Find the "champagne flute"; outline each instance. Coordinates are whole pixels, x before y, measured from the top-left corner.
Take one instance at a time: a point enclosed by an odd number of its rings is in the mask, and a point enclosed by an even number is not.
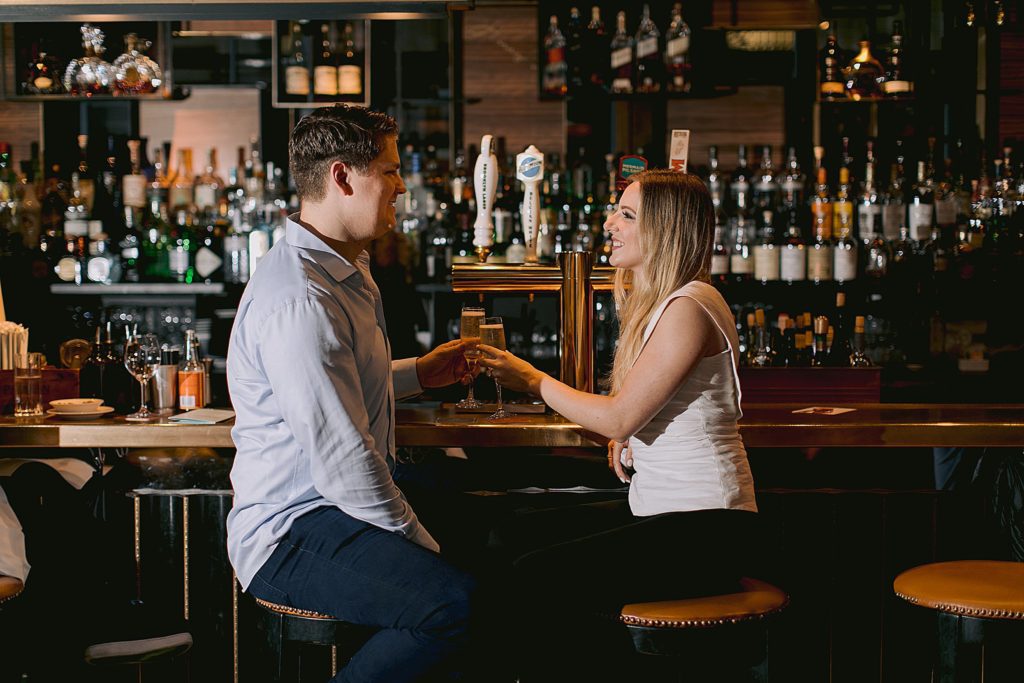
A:
[[[135,334],[125,342],[124,357],[124,363],[127,370],[138,380],[140,385],[141,399],[139,411],[126,416],[125,420],[138,421],[143,421],[155,416],[148,409],[146,399],[146,385],[155,372],[160,363],[160,349],[159,342],[156,336],[152,334],[139,335]]]
[[[502,351],[506,350],[506,343],[502,317],[489,317],[483,319],[480,328],[481,343],[495,348]],[[496,390],[497,394],[497,410],[490,417],[490,419],[499,419],[509,417],[513,414],[503,409],[502,390],[500,383],[495,379]]]
[[[484,309],[476,307],[462,307],[460,337],[462,341],[477,344],[481,341],[480,327],[485,315]],[[468,389],[468,396],[460,401],[455,405],[459,408],[467,409],[478,408],[485,405],[474,397],[474,384],[470,383]],[[472,373],[477,359],[481,355],[479,350],[474,347],[465,351],[465,357],[469,371]]]

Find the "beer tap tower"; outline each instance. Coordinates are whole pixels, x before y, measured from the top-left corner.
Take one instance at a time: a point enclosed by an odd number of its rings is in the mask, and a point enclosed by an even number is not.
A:
[[[561,380],[574,388],[590,392],[595,389],[593,341],[594,306],[593,291],[609,291],[613,288],[615,268],[605,267],[593,268],[593,255],[589,252],[565,252],[557,255],[557,265],[540,265],[537,260],[537,243],[539,234],[540,184],[543,179],[543,154],[532,145],[517,156],[517,179],[523,182],[525,193],[522,214],[523,231],[526,239],[526,264],[486,264],[486,258],[493,240],[491,214],[496,178],[496,161],[492,167],[491,135],[483,137],[475,175],[478,211],[474,240],[480,264],[454,264],[452,272],[453,291],[468,293],[523,293],[558,292],[560,296],[560,364]]]

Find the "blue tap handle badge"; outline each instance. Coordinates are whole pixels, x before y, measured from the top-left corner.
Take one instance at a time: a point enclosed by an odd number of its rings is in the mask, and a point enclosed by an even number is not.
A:
[[[626,155],[620,158],[616,187],[617,192],[620,193],[628,186],[628,180],[631,176],[646,170],[648,167],[648,162],[646,158],[636,155]]]
[[[517,178],[524,182],[540,178],[543,168],[543,163],[541,158],[527,154],[520,154],[518,159]]]

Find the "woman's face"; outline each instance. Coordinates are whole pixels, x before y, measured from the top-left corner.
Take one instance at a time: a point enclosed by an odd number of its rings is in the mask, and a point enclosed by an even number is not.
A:
[[[637,212],[640,202],[640,190],[639,183],[631,183],[622,193],[614,213],[606,220],[604,227],[612,241],[612,253],[608,262],[614,267],[632,270],[636,270],[641,266],[642,261],[638,238],[637,217]]]

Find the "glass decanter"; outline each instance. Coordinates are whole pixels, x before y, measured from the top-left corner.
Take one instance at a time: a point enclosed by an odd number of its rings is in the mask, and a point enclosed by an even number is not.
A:
[[[151,41],[139,38],[134,32],[125,35],[126,51],[113,62],[114,82],[114,87],[116,91],[128,94],[151,93],[159,89],[162,82],[162,71],[159,65],[144,53],[152,45]]]
[[[113,70],[111,65],[100,57],[105,50],[103,43],[104,35],[101,30],[88,24],[83,24],[81,28],[83,39],[84,56],[69,63],[64,75],[64,87],[70,94],[90,96],[109,92],[113,79]]]
[[[29,64],[25,80],[22,85],[22,91],[27,94],[56,94],[63,93],[64,89],[61,82],[60,65],[56,57],[46,51],[41,44],[37,56]]]

